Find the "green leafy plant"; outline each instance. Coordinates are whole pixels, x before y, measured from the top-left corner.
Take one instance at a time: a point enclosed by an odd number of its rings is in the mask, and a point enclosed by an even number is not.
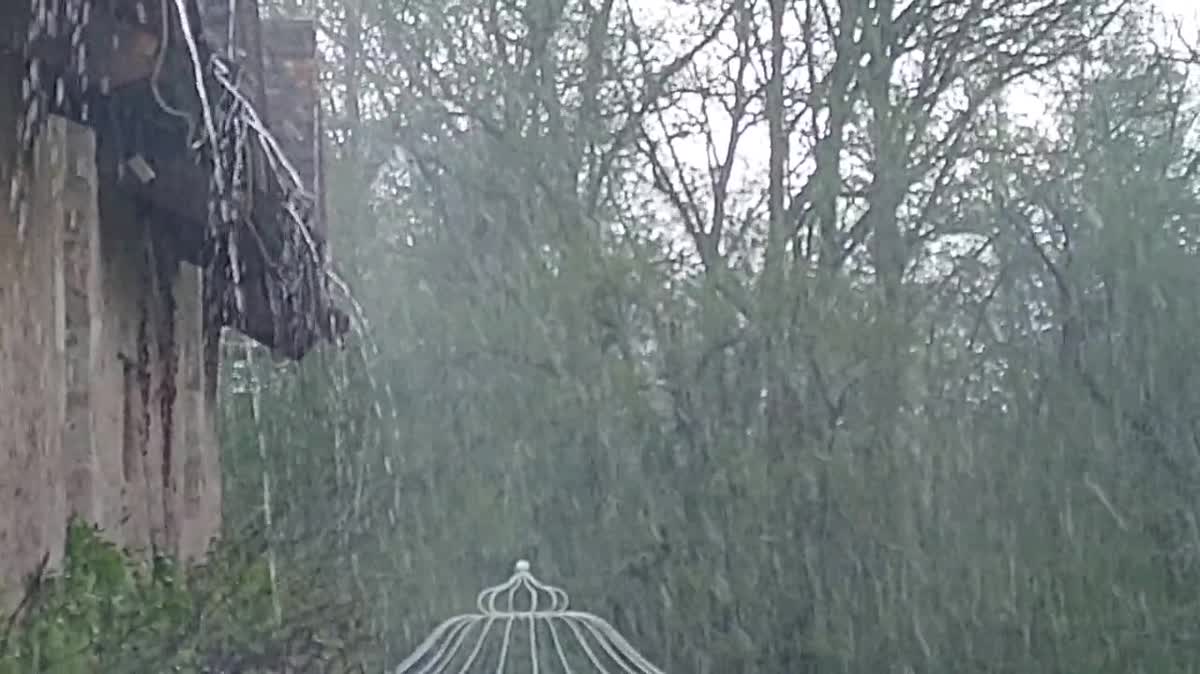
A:
[[[353,600],[331,600],[317,591],[288,593],[287,611],[278,619],[265,560],[246,545],[230,541],[217,546],[203,565],[188,566],[161,555],[148,561],[105,540],[97,528],[75,521],[70,525],[64,558],[58,571],[31,576],[21,602],[0,628],[0,674],[67,674],[91,672],[337,672],[360,671],[352,654],[357,624]],[[281,579],[284,587],[292,580],[285,573]]]

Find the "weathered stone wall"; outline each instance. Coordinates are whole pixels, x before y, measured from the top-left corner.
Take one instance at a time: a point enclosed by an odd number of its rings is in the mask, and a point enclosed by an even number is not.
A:
[[[150,219],[117,190],[115,176],[100,175],[94,259],[99,261],[94,288],[97,318],[90,321],[93,338],[90,360],[93,404],[89,406],[93,427],[105,447],[119,447],[119,452],[108,451],[99,463],[109,485],[120,485],[120,490],[107,489],[108,496],[96,518],[126,545],[168,551],[191,558],[202,553],[219,530],[220,504],[219,460],[214,422],[215,390],[203,362],[206,328],[203,318],[203,281],[200,269],[180,262],[169,246],[153,234],[166,226]]]
[[[60,555],[65,524],[72,513],[101,525],[121,544],[193,557],[202,554],[220,526],[220,472],[214,420],[214,372],[203,363],[207,333],[202,311],[203,280],[199,269],[180,262],[176,254],[154,234],[166,224],[153,222],[116,188],[115,177],[97,174],[92,131],[54,116],[38,141],[30,209],[24,218],[9,208],[7,196],[16,154],[8,129],[15,129],[16,95],[7,84],[21,82],[14,60],[0,58],[0,180],[5,198],[0,199],[0,584],[9,587],[47,558],[52,565]]]
[[[0,569],[0,585],[11,585],[13,572],[34,570],[46,554],[52,564],[62,542],[63,528],[46,523],[65,519],[62,425],[66,403],[62,395],[64,348],[62,319],[63,309],[61,274],[62,224],[54,201],[62,189],[61,175],[51,170],[55,154],[61,147],[63,128],[56,125],[39,140],[36,159],[39,180],[31,196],[26,218],[12,208],[8,190],[15,164],[15,133],[0,133],[0,178],[5,188],[0,203]],[[0,129],[14,129],[18,103],[15,96],[0,95]],[[14,59],[0,58],[0,83],[20,82],[20,71]]]

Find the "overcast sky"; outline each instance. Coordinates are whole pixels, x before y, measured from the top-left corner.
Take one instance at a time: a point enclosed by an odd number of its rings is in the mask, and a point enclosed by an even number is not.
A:
[[[1165,11],[1174,14],[1183,18],[1190,18],[1195,20],[1200,11],[1197,0],[1157,0],[1158,5]]]
[[[1190,37],[1194,37],[1200,29],[1200,0],[1154,0],[1155,4],[1159,6],[1165,14],[1180,19]]]
[[[755,193],[763,184],[768,145],[765,126],[761,125],[745,132],[736,158],[730,186],[733,192]],[[1052,133],[1053,123],[1048,106],[1054,102],[1037,89],[1037,85],[1032,82],[1009,89],[1007,96],[1008,112],[1024,122],[1042,127],[1044,132]],[[694,32],[695,16],[672,0],[635,0],[631,4],[640,21],[663,22],[682,33]],[[1177,19],[1181,22],[1183,36],[1193,45],[1200,44],[1200,0],[1150,0],[1170,19]],[[685,164],[698,168],[707,166],[709,162],[709,150],[699,136],[692,136],[692,142],[681,142],[675,147]],[[714,148],[724,148],[727,137],[724,127],[727,123],[719,109],[713,109],[707,117],[712,125],[709,130],[714,136]],[[681,43],[659,44],[663,57],[677,52]],[[803,149],[793,148],[796,155],[793,160],[803,163],[806,156]],[[1173,29],[1170,35],[1163,35],[1165,44],[1175,38]]]

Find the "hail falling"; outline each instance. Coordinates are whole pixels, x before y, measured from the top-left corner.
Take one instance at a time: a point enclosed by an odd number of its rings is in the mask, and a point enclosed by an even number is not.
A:
[[[86,91],[90,86],[87,76],[87,46],[84,40],[84,32],[91,18],[92,0],[30,0],[30,23],[26,36],[27,64],[22,83],[22,113],[18,119],[17,135],[22,156],[11,178],[9,193],[9,207],[18,214],[18,236],[22,241],[27,229],[29,213],[28,172],[32,162],[34,144],[52,107],[61,108],[66,105],[67,76],[75,78],[81,90]],[[63,72],[55,75],[49,73],[41,59],[32,53],[32,45],[67,36],[69,47]],[[86,122],[88,111],[84,103],[78,113]]]

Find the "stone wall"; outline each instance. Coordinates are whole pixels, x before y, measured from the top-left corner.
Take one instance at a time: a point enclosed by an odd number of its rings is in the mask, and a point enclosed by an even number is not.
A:
[[[157,233],[164,228],[119,192],[114,176],[97,173],[92,131],[61,118],[52,117],[37,144],[31,205],[25,218],[9,207],[7,196],[15,157],[12,137],[0,132],[0,184],[5,186],[0,204],[0,585],[10,587],[46,559],[53,565],[60,554],[66,522],[72,513],[98,524],[123,545],[193,557],[202,554],[220,527],[220,471],[214,420],[215,368],[205,365],[206,346],[213,336],[203,317],[203,280],[199,268],[182,263]],[[11,60],[0,58],[0,130],[15,129],[16,95],[5,86],[20,79]]]
[[[30,200],[26,218],[10,207],[9,188],[15,161],[15,134],[0,134],[0,178],[5,188],[0,203],[0,570],[0,583],[11,585],[13,572],[33,571],[48,553],[52,564],[62,542],[63,526],[46,526],[65,519],[62,429],[65,412],[63,316],[61,211],[55,207],[55,196],[62,190],[61,176],[44,170]],[[61,146],[63,128],[57,125],[39,140],[36,161],[46,167]],[[11,96],[0,95],[0,128],[14,129],[17,103]],[[20,72],[11,59],[0,59],[0,83],[20,82]]]

